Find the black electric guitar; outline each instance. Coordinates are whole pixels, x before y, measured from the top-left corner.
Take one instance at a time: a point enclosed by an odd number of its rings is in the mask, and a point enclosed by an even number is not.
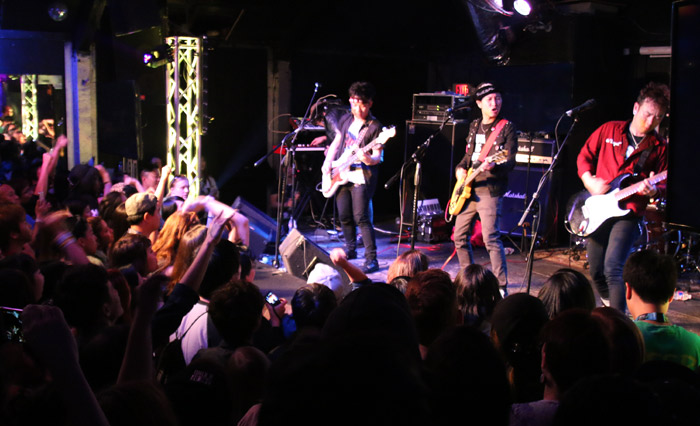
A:
[[[508,151],[509,150],[505,149],[497,152],[490,156],[485,158],[482,164],[476,169],[470,168],[464,178],[459,179],[455,185],[451,198],[448,204],[448,210],[449,216],[448,221],[451,221],[454,216],[460,213],[464,206],[466,201],[470,198],[471,194],[473,180],[482,172],[485,171],[490,163],[501,164],[507,161]]]
[[[660,173],[637,183],[626,185],[633,176],[629,174],[624,174],[617,177],[610,183],[611,191],[601,195],[591,195],[586,189],[573,195],[567,205],[568,214],[566,219],[567,227],[570,233],[580,237],[587,237],[593,234],[604,223],[609,219],[626,215],[631,210],[619,208],[621,201],[637,193],[644,185],[645,180],[653,185],[665,180],[667,176],[667,170]]]

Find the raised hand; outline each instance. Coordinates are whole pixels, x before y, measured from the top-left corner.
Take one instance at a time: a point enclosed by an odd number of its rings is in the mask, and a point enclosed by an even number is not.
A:
[[[220,241],[224,228],[225,230],[226,225],[230,218],[224,216],[223,212],[220,212],[211,222],[207,232],[206,242],[209,244],[216,245]]]
[[[344,265],[348,262],[347,255],[343,249],[341,248],[334,248],[330,253],[330,258],[335,265],[340,266]]]

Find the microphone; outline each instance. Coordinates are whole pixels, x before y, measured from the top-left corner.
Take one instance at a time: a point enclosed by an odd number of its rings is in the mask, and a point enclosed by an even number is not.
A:
[[[591,109],[596,106],[597,103],[595,99],[589,99],[582,104],[578,106],[567,111],[566,112],[565,114],[570,117],[584,111]]]
[[[315,82],[315,89],[317,90],[322,87],[322,84],[318,82]]]
[[[399,174],[395,174],[390,180],[385,183],[384,188],[388,190],[396,181],[399,177]]]
[[[454,108],[448,108],[446,111],[447,114],[452,114],[455,112],[467,109],[471,109],[470,105],[466,104],[463,104],[459,106]]]

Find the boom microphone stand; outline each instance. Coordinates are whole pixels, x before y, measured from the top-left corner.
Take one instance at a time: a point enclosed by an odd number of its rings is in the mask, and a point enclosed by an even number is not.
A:
[[[273,266],[280,267],[279,256],[279,249],[281,238],[283,214],[285,202],[288,170],[290,166],[294,167],[295,143],[299,132],[303,130],[306,121],[312,104],[320,87],[320,83],[316,82],[312,96],[305,113],[298,128],[293,132],[286,135],[279,144],[254,164],[256,167],[260,164],[274,152],[284,146],[287,151],[280,163],[279,169],[277,199],[277,225],[275,237],[275,250],[273,262]],[[292,135],[291,141],[288,140],[290,135]],[[292,194],[292,200],[294,200],[294,194]],[[294,206],[291,207],[293,212]]]
[[[429,136],[415,151],[407,161],[401,166],[400,170],[385,183],[384,188],[388,189],[394,184],[397,179],[403,180],[403,173],[411,164],[415,164],[414,183],[412,206],[412,224],[410,246],[412,251],[415,247],[415,243],[417,232],[417,218],[418,214],[417,210],[418,196],[420,189],[422,174],[421,170],[422,168],[421,162],[432,140],[437,134],[441,133],[446,123],[452,119],[455,111],[451,108],[446,111],[447,113],[444,120],[436,131]],[[397,245],[397,256],[400,247],[403,224],[403,218],[404,210],[402,204],[401,209],[401,216],[399,233],[399,237]],[[466,107],[461,107],[458,109],[466,109]]]
[[[558,148],[556,153],[553,157],[549,167],[542,176],[536,190],[533,194],[530,202],[519,221],[517,226],[522,226],[528,214],[533,213],[532,227],[532,231],[526,266],[527,286],[526,292],[530,294],[534,256],[534,252],[537,240],[539,230],[541,215],[539,200],[541,190],[544,187],[557,163],[559,156],[567,142],[578,120],[578,115],[574,112],[571,125],[562,143]],[[566,113],[561,116],[560,120],[565,115],[569,115]]]

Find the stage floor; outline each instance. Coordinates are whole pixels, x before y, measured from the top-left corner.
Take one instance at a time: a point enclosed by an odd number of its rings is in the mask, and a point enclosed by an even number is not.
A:
[[[571,253],[569,247],[535,249],[530,291],[535,296],[548,276],[560,268],[570,268],[580,271],[588,276],[585,260],[585,252]],[[690,292],[692,299],[684,301],[674,301],[670,306],[669,316],[672,322],[700,334],[700,272],[691,274],[683,274],[679,281],[679,289]],[[404,239],[399,245],[397,235],[398,227],[392,223],[379,223],[375,225],[378,257],[380,270],[368,275],[374,282],[385,282],[389,266],[399,254],[410,249],[410,240]],[[278,269],[259,261],[256,268],[255,282],[264,292],[273,291],[290,300],[295,290],[304,284],[304,280],[287,273],[282,268]],[[521,253],[521,242],[519,238],[509,238],[504,236],[503,240],[508,252],[507,261],[509,285],[508,293],[527,292],[526,261],[527,248]],[[459,265],[452,242],[448,240],[436,243],[415,242],[415,247],[425,253],[429,259],[431,268],[440,268],[449,273],[453,279],[459,271]],[[305,227],[297,229],[304,237],[328,252],[337,247],[343,248],[344,244],[335,232],[318,228]],[[491,262],[484,247],[474,247],[475,261],[489,268]],[[358,259],[350,261],[362,268],[364,250],[358,247]]]

